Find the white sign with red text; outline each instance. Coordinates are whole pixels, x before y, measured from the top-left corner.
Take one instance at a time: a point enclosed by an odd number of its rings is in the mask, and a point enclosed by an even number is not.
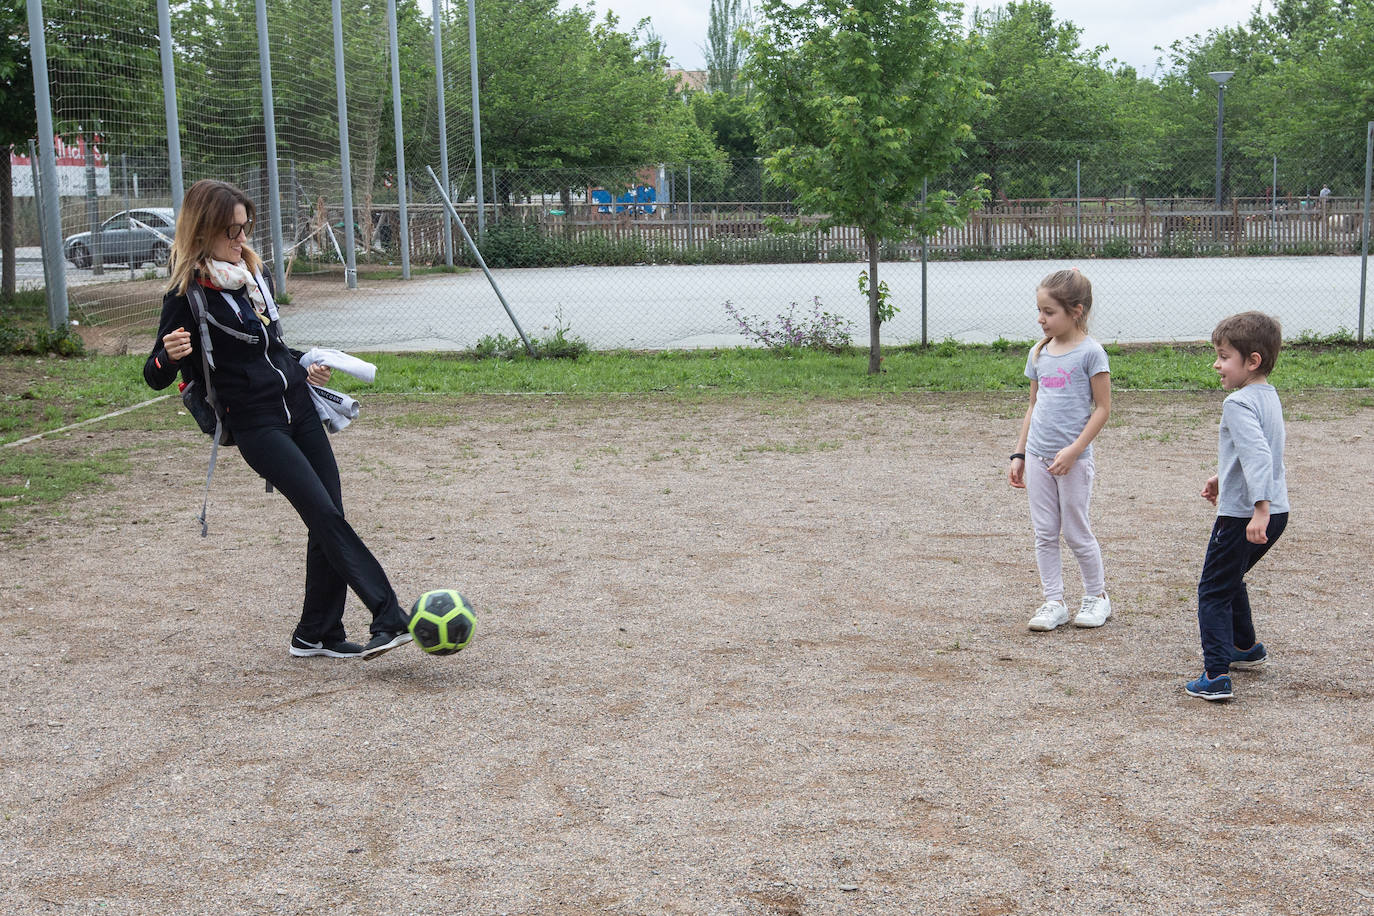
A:
[[[59,191],[59,196],[85,196],[88,192],[88,178],[86,154],[87,140],[79,137],[75,143],[68,143],[59,137],[54,140]],[[12,147],[10,153],[13,195],[17,197],[34,197],[33,167],[27,152],[22,153]],[[107,196],[111,194],[110,170],[97,140],[91,144],[96,192],[98,196]]]

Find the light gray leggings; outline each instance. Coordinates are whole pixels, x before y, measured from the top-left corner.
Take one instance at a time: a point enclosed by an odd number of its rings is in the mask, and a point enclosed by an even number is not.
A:
[[[1045,600],[1063,600],[1064,594],[1060,540],[1061,535],[1077,559],[1083,583],[1084,595],[1095,596],[1105,592],[1105,579],[1100,548],[1089,524],[1089,508],[1095,469],[1092,457],[1080,457],[1066,476],[1051,475],[1047,469],[1053,459],[1027,453],[1025,480],[1035,541],[1037,563]]]

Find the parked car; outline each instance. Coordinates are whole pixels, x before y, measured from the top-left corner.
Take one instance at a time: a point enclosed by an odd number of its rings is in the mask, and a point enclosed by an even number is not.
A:
[[[175,227],[173,208],[154,207],[121,211],[102,222],[100,231],[101,264],[126,264],[136,267],[148,261],[160,267],[167,263]],[[64,242],[65,258],[80,270],[90,267],[93,260],[93,246],[90,231],[70,235]]]

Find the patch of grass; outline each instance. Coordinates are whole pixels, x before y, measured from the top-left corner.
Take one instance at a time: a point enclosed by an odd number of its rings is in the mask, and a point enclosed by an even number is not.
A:
[[[57,457],[14,449],[0,450],[0,532],[10,530],[20,517],[20,513],[32,506],[50,505],[62,502],[74,493],[92,493],[102,488],[107,478],[125,473],[129,466],[128,450],[113,449],[94,455]]]
[[[422,428],[449,423],[453,415],[447,398],[478,394],[547,393],[610,397],[610,410],[618,396],[693,400],[740,396],[771,398],[772,410],[803,410],[811,398],[879,400],[915,391],[940,392],[1019,391],[1028,387],[1023,372],[1029,342],[1001,341],[975,347],[944,340],[936,345],[888,348],[880,375],[866,374],[867,352],[857,347],[834,353],[795,348],[783,355],[764,349],[582,353],[577,359],[475,358],[471,353],[361,354],[378,365],[377,382],[368,386],[340,372],[332,384],[344,391],[404,399],[407,408],[387,418],[396,428]],[[142,355],[59,358],[0,355],[0,444],[104,415],[156,396],[141,381]],[[95,491],[106,476],[121,473],[129,461],[124,451],[56,458],[39,444],[0,449],[0,530],[12,525],[17,507],[57,502],[70,494]],[[1314,338],[1285,347],[1271,381],[1285,392],[1333,388],[1374,388],[1374,349],[1331,338]],[[1210,346],[1111,346],[1114,389],[1219,390]],[[90,429],[138,430],[151,442],[166,442],[163,431],[189,431],[194,425],[175,400],[109,419]],[[744,449],[740,455],[770,451],[830,451],[839,443],[818,441],[791,445],[767,443]],[[1353,410],[1374,406],[1374,396],[1345,401]],[[1024,407],[991,406],[992,415],[1009,409],[1014,418]],[[1296,402],[1291,407],[1295,419],[1303,410]]]

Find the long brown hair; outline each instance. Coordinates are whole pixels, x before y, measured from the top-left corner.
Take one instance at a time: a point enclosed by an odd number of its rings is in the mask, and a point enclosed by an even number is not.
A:
[[[235,205],[243,204],[250,222],[255,218],[256,207],[241,190],[229,183],[211,179],[204,179],[194,183],[186,192],[178,218],[169,263],[169,289],[184,294],[190,285],[195,268],[210,257],[213,246],[218,237],[233,220]],[[245,241],[242,251],[245,266],[253,273],[261,270],[262,260]]]
[[[1090,281],[1075,268],[1058,270],[1046,276],[1036,289],[1043,290],[1061,306],[1068,313],[1072,313],[1074,306],[1082,306],[1082,310],[1076,319],[1076,323],[1080,330],[1086,331],[1089,316],[1092,306],[1092,286]],[[1047,336],[1032,350],[1032,360],[1037,359],[1041,350],[1052,338]]]

